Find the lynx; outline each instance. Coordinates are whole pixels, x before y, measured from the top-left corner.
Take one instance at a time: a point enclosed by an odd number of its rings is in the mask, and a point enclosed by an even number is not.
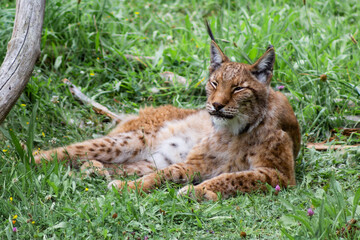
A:
[[[134,190],[146,192],[168,181],[184,184],[190,184],[179,190],[179,195],[187,194],[196,199],[218,200],[219,193],[225,198],[235,195],[239,192],[250,192],[258,190],[266,190],[266,183],[272,186],[280,185],[284,187],[295,184],[294,161],[300,149],[300,132],[297,120],[287,99],[282,93],[274,91],[270,86],[275,58],[274,48],[270,45],[264,54],[252,65],[230,61],[217,44],[208,24],[206,24],[209,35],[211,39],[209,77],[206,87],[207,101],[205,110],[178,109],[172,106],[165,106],[157,108],[148,107],[140,111],[138,116],[129,116],[105,137],[43,152],[34,157],[37,164],[44,158],[51,160],[56,155],[57,160],[69,159],[75,166],[79,162],[83,164],[80,169],[90,174],[94,170],[108,177],[113,174],[137,174],[144,177],[129,182],[114,180],[109,183],[108,188],[114,187],[120,190]]]

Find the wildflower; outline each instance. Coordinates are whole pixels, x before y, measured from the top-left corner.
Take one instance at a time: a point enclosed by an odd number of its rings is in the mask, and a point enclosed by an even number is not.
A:
[[[282,85],[275,87],[279,90],[281,90],[285,88],[285,86]]]
[[[21,104],[22,107],[25,107],[27,105],[25,104]]]
[[[95,74],[91,72],[90,75],[90,76],[94,76]]]
[[[11,203],[13,201],[13,197],[11,197],[9,199]]]
[[[50,101],[53,103],[59,103],[59,97],[55,95],[53,95]]]
[[[150,90],[151,92],[155,94],[160,92],[160,90],[158,88],[154,87],[153,86]]]
[[[27,126],[29,123],[30,122],[26,122]]]
[[[16,220],[13,220],[12,223],[15,224],[16,222]]]
[[[35,224],[35,221],[30,222],[33,224]]]
[[[17,228],[15,227],[13,227],[13,232],[17,232]]]
[[[277,192],[279,192],[281,189],[279,185],[276,185],[275,190]]]
[[[45,137],[45,133],[43,132],[42,131],[42,136]]]
[[[98,58],[97,56],[97,60],[100,60],[99,56]]]
[[[85,188],[86,193],[89,189],[87,188]]]
[[[2,150],[4,153],[8,151],[7,149],[4,149]]]
[[[13,218],[13,219],[17,219],[18,217],[18,215],[14,215]]]
[[[311,217],[312,216],[314,215],[314,212],[312,208],[309,208],[307,211],[307,215]]]
[[[145,235],[144,240],[148,240],[149,238],[150,237],[146,236]]]
[[[140,14],[138,13],[140,12],[135,12],[136,15]]]

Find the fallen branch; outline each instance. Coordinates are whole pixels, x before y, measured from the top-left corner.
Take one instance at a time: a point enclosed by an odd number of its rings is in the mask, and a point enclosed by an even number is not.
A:
[[[312,149],[313,148],[318,151],[336,150],[342,150],[354,148],[360,147],[360,144],[352,145],[335,145],[337,144],[332,145],[328,145],[324,143],[308,143],[307,146],[308,149]]]
[[[65,78],[64,80],[63,78],[63,82],[68,85],[70,92],[77,98],[82,102],[87,105],[88,105],[92,106],[95,112],[105,115],[109,117],[117,122],[122,122],[120,121],[124,118],[122,116],[112,112],[106,107],[94,101],[81,92],[81,90],[73,84],[69,80]]]

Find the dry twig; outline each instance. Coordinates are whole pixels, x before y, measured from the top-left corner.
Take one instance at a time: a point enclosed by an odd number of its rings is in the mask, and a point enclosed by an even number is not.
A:
[[[122,120],[122,116],[112,112],[106,107],[94,101],[81,92],[80,89],[70,82],[71,81],[65,78],[66,79],[63,79],[63,82],[69,86],[69,89],[72,94],[82,102],[85,104],[90,105],[93,107],[94,111],[98,112],[97,113],[105,115],[113,119],[117,122],[119,122]]]

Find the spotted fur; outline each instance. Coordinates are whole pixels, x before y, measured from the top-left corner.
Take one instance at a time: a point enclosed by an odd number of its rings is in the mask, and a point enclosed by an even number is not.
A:
[[[212,131],[212,127],[209,115],[205,110],[195,110],[181,109],[170,106],[164,106],[156,108],[148,107],[141,110],[138,116],[129,116],[112,131],[107,136],[45,151],[35,154],[35,162],[39,164],[42,159],[51,160],[56,159],[60,161],[68,159],[74,167],[81,165],[81,170],[88,174],[98,172],[102,175],[108,177],[115,174],[135,174],[142,176],[151,172],[162,169],[176,163],[184,162],[190,150],[204,137]],[[99,171],[102,168],[106,169]]]

